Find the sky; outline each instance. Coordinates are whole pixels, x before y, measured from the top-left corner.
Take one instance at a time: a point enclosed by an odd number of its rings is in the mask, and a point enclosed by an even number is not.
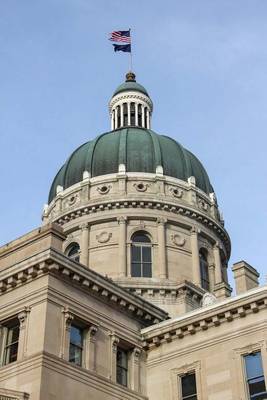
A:
[[[261,283],[266,282],[267,182],[267,134],[267,22],[267,0],[137,0],[130,2],[119,0],[0,0],[0,173],[1,185],[0,208],[0,246],[41,225],[42,208],[47,201],[50,186],[57,171],[74,149],[81,144],[110,129],[107,104],[115,88],[123,81],[129,66],[127,53],[114,53],[107,35],[113,30],[132,29],[133,68],[138,80],[149,92],[154,104],[152,127],[156,132],[173,137],[202,161],[213,185],[225,220],[225,226],[232,240],[232,253],[229,265],[244,259],[261,272]]]

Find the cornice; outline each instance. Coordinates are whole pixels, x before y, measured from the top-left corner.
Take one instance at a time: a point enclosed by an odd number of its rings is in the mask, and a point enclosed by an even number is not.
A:
[[[164,343],[179,339],[183,339],[185,336],[197,334],[212,328],[217,327],[223,324],[232,322],[237,319],[243,318],[251,314],[257,313],[267,308],[267,288],[266,286],[250,292],[245,295],[219,302],[211,306],[205,307],[188,313],[183,316],[161,323],[152,328],[145,328],[141,331],[143,342],[143,347],[148,350],[159,346]]]
[[[51,248],[38,255],[38,263],[36,256],[4,270],[0,274],[0,295],[26,284],[34,279],[46,274],[51,274],[72,284],[79,287],[89,294],[97,297],[100,301],[104,301],[114,305],[131,315],[131,317],[140,320],[146,326],[165,320],[168,316],[166,312],[133,294],[128,292],[109,279],[68,258],[63,254]]]

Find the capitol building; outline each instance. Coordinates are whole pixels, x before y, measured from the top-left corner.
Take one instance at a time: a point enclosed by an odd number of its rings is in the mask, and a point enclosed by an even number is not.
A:
[[[232,296],[232,289],[228,281],[231,240],[225,228],[215,192],[207,172],[199,159],[171,137],[161,135],[152,130],[153,103],[147,90],[137,82],[134,72],[127,72],[125,81],[114,92],[109,103],[111,130],[80,146],[70,155],[54,178],[42,216],[41,226],[0,248],[0,400],[267,400],[267,286],[259,286],[257,270],[245,261],[239,261],[232,266],[236,294]]]

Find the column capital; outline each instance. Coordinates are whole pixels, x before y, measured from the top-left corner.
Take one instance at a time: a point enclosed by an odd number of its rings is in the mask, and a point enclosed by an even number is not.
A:
[[[221,244],[217,241],[213,246],[214,249],[218,249],[218,250],[222,249],[222,248]]]
[[[20,325],[20,329],[21,329],[25,328],[25,324],[29,313],[30,313],[31,309],[30,307],[25,307],[23,311],[22,311],[18,314],[18,318]]]
[[[190,231],[191,235],[194,234],[199,234],[200,233],[200,229],[195,226],[192,226],[191,230]]]
[[[110,332],[109,335],[111,339],[112,351],[115,352],[117,351],[117,347],[119,343],[119,341],[120,341],[118,336],[116,336],[114,332]]]
[[[167,218],[162,217],[158,217],[156,220],[157,224],[160,225],[165,225],[167,222]]]
[[[136,347],[133,349],[133,353],[135,362],[138,362],[140,358],[142,351],[142,349],[138,347]]]
[[[88,229],[90,225],[88,222],[85,222],[79,225],[79,229],[83,231],[84,230]]]
[[[95,337],[97,333],[98,329],[99,328],[95,325],[91,325],[89,328],[88,332],[89,336],[89,341],[93,342],[95,341]]]
[[[125,216],[121,216],[117,217],[117,220],[118,224],[126,224],[127,222],[127,217]]]
[[[64,316],[65,327],[66,329],[70,329],[71,324],[74,318],[74,315],[70,312],[68,308],[67,307],[62,309],[62,312]]]

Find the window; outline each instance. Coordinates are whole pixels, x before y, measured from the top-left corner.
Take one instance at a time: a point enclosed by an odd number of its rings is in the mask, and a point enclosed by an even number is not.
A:
[[[119,106],[117,106],[117,118],[118,124],[117,128],[120,128],[121,126],[121,107]]]
[[[132,237],[131,254],[131,277],[152,277],[152,265],[151,242],[147,234],[143,230],[135,233]]]
[[[128,116],[127,103],[123,103],[123,126],[127,126],[128,124]]]
[[[209,290],[209,285],[210,287],[209,280],[209,269],[208,265],[207,256],[206,252],[202,249],[201,249],[199,254],[200,264],[201,283],[202,288],[206,289],[204,290]]]
[[[133,103],[130,103],[130,124],[131,126],[135,126],[135,103],[131,102]]]
[[[144,112],[145,118],[144,120],[145,126],[143,127],[147,128],[147,107],[145,107]]]
[[[138,126],[141,127],[142,125],[142,108],[141,104],[138,104]]]
[[[196,381],[195,373],[189,373],[185,375],[180,377],[181,381],[181,388],[182,400],[197,400],[197,396]]]
[[[267,395],[265,382],[262,364],[261,353],[259,350],[258,352],[252,353],[244,356],[246,375],[247,387],[249,395],[249,400],[262,400],[267,398]]]
[[[69,361],[79,366],[82,366],[83,343],[83,329],[75,325],[71,325],[70,336],[69,358]]]
[[[19,336],[20,329],[19,327],[19,323],[18,319],[14,319],[3,324],[1,329],[2,333],[2,355],[1,357],[2,361],[1,365],[6,365],[13,362],[17,361],[18,350]]]
[[[67,256],[75,261],[79,262],[80,260],[80,247],[78,243],[71,243],[67,248],[65,252]]]
[[[127,386],[128,376],[128,353],[127,351],[123,349],[118,347],[117,349],[116,362],[116,382],[124,386]]]

